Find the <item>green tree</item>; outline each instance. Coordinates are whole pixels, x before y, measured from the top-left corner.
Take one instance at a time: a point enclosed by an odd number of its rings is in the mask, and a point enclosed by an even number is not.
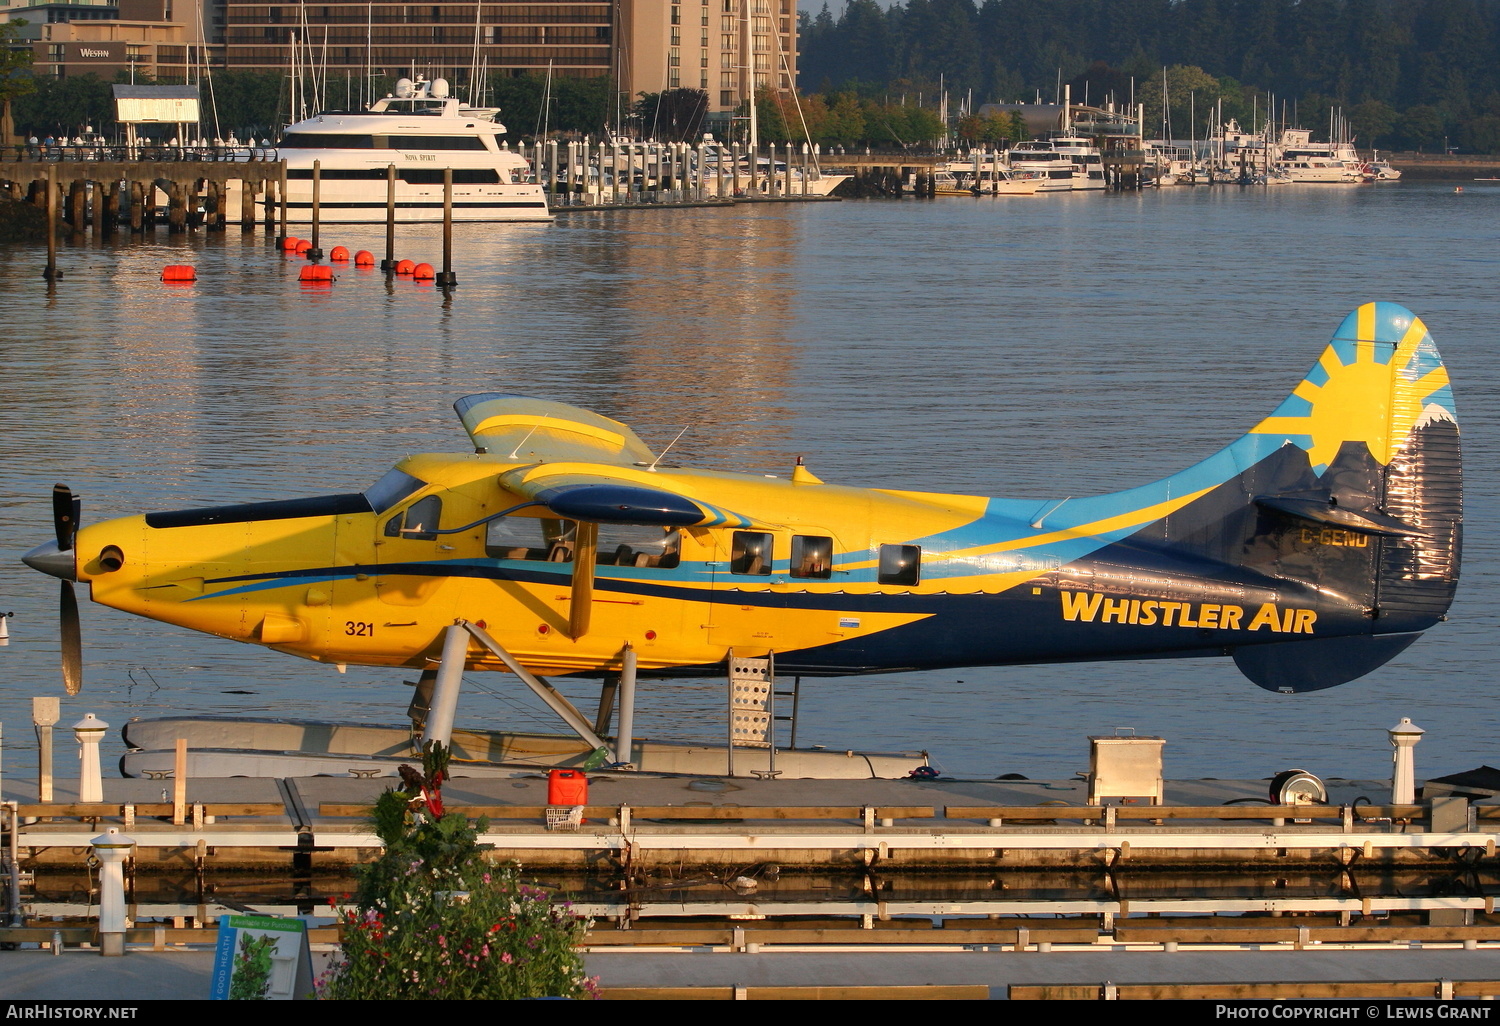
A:
[[[1369,147],[1377,146],[1380,139],[1390,133],[1396,124],[1398,115],[1396,110],[1388,104],[1378,100],[1370,100],[1355,106],[1349,111],[1348,118],[1352,132],[1361,145]]]
[[[33,56],[31,49],[20,44],[20,30],[27,24],[24,20],[16,19],[0,25],[0,146],[9,147],[15,143],[15,137],[12,105],[15,99],[32,92],[35,88],[35,80],[31,71]]]

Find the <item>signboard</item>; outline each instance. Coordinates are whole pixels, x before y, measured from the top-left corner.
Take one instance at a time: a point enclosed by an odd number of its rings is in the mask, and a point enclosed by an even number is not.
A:
[[[310,953],[305,921],[298,919],[251,915],[228,915],[220,918],[210,998],[216,1000],[285,1000],[314,998]]]

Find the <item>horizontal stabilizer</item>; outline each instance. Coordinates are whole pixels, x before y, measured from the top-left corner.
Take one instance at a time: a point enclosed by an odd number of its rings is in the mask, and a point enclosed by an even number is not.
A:
[[[1240,671],[1257,685],[1269,691],[1301,693],[1329,688],[1355,679],[1383,665],[1413,643],[1422,633],[1416,632],[1407,634],[1347,636],[1241,647],[1234,650],[1233,657]]]
[[[1420,535],[1423,531],[1396,518],[1376,511],[1355,510],[1335,505],[1327,500],[1277,496],[1258,496],[1254,502],[1262,508],[1274,510],[1316,523],[1365,534],[1389,537],[1410,537]]]

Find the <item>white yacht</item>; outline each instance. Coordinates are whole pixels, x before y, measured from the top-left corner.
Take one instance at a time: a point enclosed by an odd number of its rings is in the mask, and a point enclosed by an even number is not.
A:
[[[1007,154],[1011,170],[1018,172],[1043,172],[1048,179],[1061,180],[1062,176],[1056,173],[1066,166],[1071,184],[1067,187],[1076,190],[1104,189],[1106,185],[1101,152],[1091,139],[1070,133],[1066,133],[1045,139],[1017,143]],[[1040,191],[1052,191],[1048,184],[1043,184]]]
[[[495,120],[498,108],[473,108],[451,95],[445,79],[399,79],[395,94],[378,100],[362,111],[325,111],[288,127],[277,150],[287,165],[287,221],[308,224],[311,220],[314,160],[319,162],[319,223],[378,223],[387,220],[387,167],[396,166],[395,215],[399,223],[440,222],[443,218],[445,169],[453,170],[452,218],[456,221],[550,221],[552,217],[542,188],[525,158],[498,145],[507,128]]]

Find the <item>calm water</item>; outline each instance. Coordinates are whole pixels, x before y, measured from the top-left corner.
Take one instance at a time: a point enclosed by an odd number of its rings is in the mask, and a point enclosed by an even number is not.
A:
[[[1381,670],[1343,687],[1301,697],[1268,694],[1242,678],[1228,659],[991,669],[805,682],[801,742],[880,749],[926,747],[952,772],[1064,777],[1087,766],[1087,736],[1126,727],[1164,736],[1170,776],[1265,776],[1294,765],[1328,776],[1388,776],[1387,727],[1406,714],[1430,732],[1416,752],[1421,776],[1498,762],[1494,667],[1500,565],[1495,237],[1500,191],[1409,183],[1382,187],[1182,188],[1138,195],[860,202],[570,216],[551,226],[472,226],[458,229],[455,297],[350,269],[332,290],[309,292],[257,233],[65,249],[66,279],[49,295],[37,250],[0,246],[0,439],[0,609],[14,611],[9,648],[0,649],[0,709],[7,774],[33,763],[29,697],[59,693],[54,583],[12,558],[50,536],[50,486],[64,480],[83,496],[85,522],[134,512],[362,489],[406,453],[467,448],[450,402],[476,390],[520,391],[585,405],[627,422],[657,448],[688,426],[673,455],[707,466],[785,472],[800,453],[821,478],[837,483],[1044,498],[1106,492],[1160,477],[1211,453],[1271,410],[1312,363],[1339,320],[1359,302],[1384,298],[1407,304],[1428,322],[1454,378],[1466,458],[1468,515],[1464,578],[1451,619]],[[182,711],[316,716],[399,723],[408,698],[400,670],[335,670],[84,604],[86,693],[63,704],[64,725],[92,710],[109,722]],[[722,735],[722,683],[646,683],[637,730],[662,738],[715,739]],[[491,726],[542,727],[550,722],[508,677],[471,674],[459,715]],[[438,262],[437,230],[409,229],[397,254]],[[382,228],[326,231],[322,243],[382,250]],[[156,280],[164,263],[196,262],[200,283],[167,289]]]

